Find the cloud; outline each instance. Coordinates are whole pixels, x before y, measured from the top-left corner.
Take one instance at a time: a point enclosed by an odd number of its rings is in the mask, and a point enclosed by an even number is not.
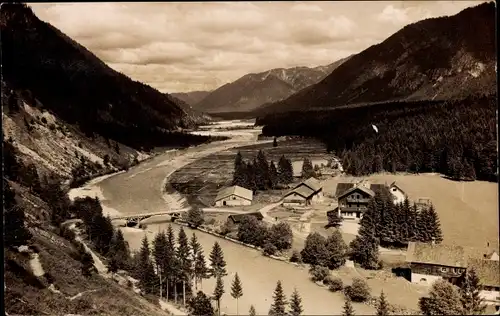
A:
[[[415,22],[424,18],[455,14],[466,7],[481,3],[476,1],[417,1],[327,2],[318,1],[314,2],[212,2],[118,3],[34,3],[30,5],[39,18],[50,23],[94,53],[113,68],[137,80],[144,82],[164,92],[211,90],[247,74],[283,67],[326,65],[346,56],[357,53],[385,39],[406,24]]]

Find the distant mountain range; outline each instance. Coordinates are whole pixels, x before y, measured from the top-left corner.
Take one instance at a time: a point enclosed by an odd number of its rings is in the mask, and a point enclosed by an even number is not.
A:
[[[496,94],[496,63],[495,4],[491,2],[466,9],[453,16],[426,19],[405,27],[379,44],[370,47],[341,64],[322,80],[296,93],[284,100],[265,105],[256,110],[256,114],[261,115],[268,113],[315,108],[334,107],[352,104],[367,103],[394,100],[443,100],[460,98],[473,94]]]
[[[191,91],[193,92],[175,93],[170,93],[171,96],[173,96],[178,99],[183,101],[191,106],[196,104],[201,101],[212,92],[210,91]]]
[[[248,112],[253,110],[266,103],[278,101],[284,99],[297,92],[309,86],[318,82],[324,78],[349,58],[348,57],[328,65],[311,68],[307,67],[279,68],[255,74],[248,74],[233,82],[224,85],[202,97],[205,92],[197,92],[187,93],[182,95],[178,94],[173,95],[192,105],[194,109],[209,113],[236,112]],[[198,98],[202,99],[198,103],[193,102]]]

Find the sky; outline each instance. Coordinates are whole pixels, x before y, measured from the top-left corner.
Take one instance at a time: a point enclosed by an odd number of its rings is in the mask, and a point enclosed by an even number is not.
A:
[[[359,53],[370,46],[379,43],[406,25],[426,18],[453,15],[467,7],[474,6],[485,1],[338,1],[304,2],[283,1],[279,2],[213,2],[87,3],[30,3],[31,8],[41,20],[48,22],[84,46],[114,69],[123,73],[135,80],[143,82],[163,92],[209,91],[249,73],[256,73],[276,68],[326,65],[353,54]]]

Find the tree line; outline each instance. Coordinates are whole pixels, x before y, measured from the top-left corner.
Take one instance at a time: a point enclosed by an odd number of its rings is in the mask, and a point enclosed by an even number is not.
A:
[[[420,173],[427,172],[438,172],[455,179],[497,181],[496,119],[496,97],[486,96],[471,96],[461,100],[437,101],[416,101],[412,102],[398,101],[355,107],[308,112],[304,111],[269,115],[258,119],[256,124],[264,125],[263,134],[269,136],[299,135],[318,138],[324,141],[329,151],[335,151],[341,158],[345,173],[357,176],[383,171]],[[373,131],[372,124],[378,127],[378,132]]]
[[[237,185],[253,191],[260,190],[274,189],[279,187],[281,185],[287,185],[293,181],[293,169],[291,161],[283,155],[278,162],[277,168],[273,161],[268,162],[267,158],[264,152],[260,150],[255,158],[251,161],[244,161],[240,152],[237,153],[234,163],[234,169],[232,185]]]

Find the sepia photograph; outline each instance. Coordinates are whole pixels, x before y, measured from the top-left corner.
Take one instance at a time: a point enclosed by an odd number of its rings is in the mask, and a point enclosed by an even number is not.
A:
[[[295,1],[117,2],[10,2],[0,4],[3,207],[3,315],[97,316],[277,316],[342,315],[500,315],[497,62],[496,1]]]

